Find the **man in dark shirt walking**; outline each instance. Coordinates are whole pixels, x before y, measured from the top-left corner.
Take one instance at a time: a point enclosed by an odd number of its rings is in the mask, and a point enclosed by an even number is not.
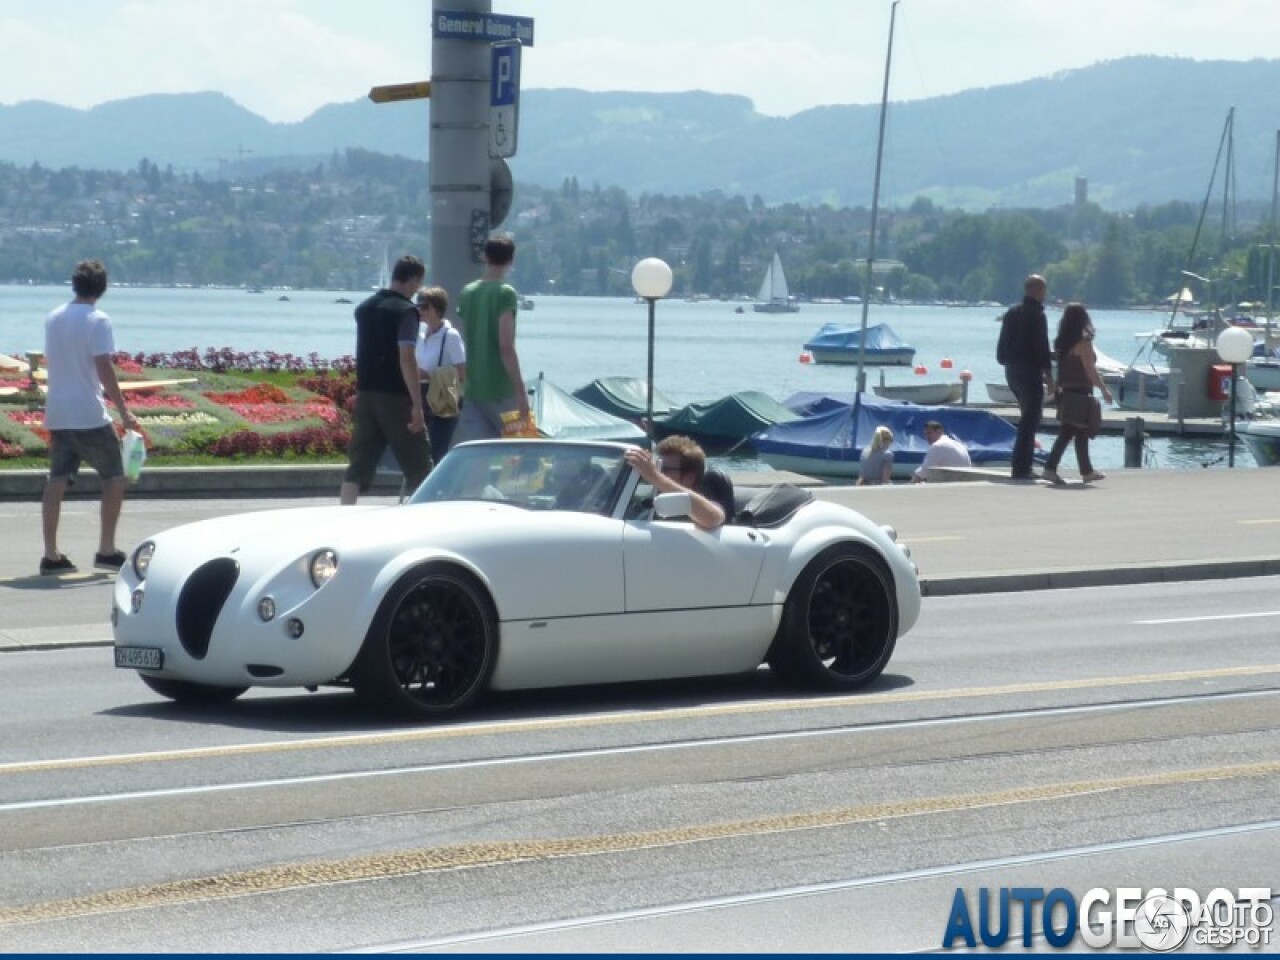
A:
[[[1032,466],[1036,433],[1042,418],[1045,392],[1053,393],[1054,387],[1051,353],[1043,304],[1047,293],[1047,283],[1043,277],[1033,274],[1024,281],[1024,297],[1020,304],[1009,309],[1003,317],[997,348],[997,361],[1004,366],[1008,385],[1017,399],[1020,417],[1013,449],[1011,475],[1013,479],[1033,479]]]
[[[411,490],[417,487],[431,470],[431,454],[426,437],[422,396],[415,350],[418,337],[419,313],[412,300],[425,278],[425,266],[419,258],[407,254],[395,264],[390,285],[357,306],[356,395],[348,464],[340,494],[341,504],[350,505],[370,486],[383,450],[389,445]]]

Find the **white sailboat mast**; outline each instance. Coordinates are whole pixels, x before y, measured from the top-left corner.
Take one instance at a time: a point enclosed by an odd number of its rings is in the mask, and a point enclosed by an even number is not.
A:
[[[862,302],[861,331],[857,364],[856,387],[857,395],[866,390],[865,360],[865,346],[869,306],[872,290],[873,266],[875,257],[881,173],[894,33],[896,10],[900,0],[894,0],[891,7],[890,27],[879,121],[879,125],[866,273]]]

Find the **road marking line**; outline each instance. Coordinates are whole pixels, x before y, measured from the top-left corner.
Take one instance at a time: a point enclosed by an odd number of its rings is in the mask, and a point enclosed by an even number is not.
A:
[[[1058,692],[1187,681],[1280,675],[1280,663],[1120,677],[1112,676],[930,691],[860,694],[812,699],[705,705],[685,708],[640,710],[581,717],[556,717],[484,722],[440,728],[380,731],[291,741],[257,742],[139,753],[18,761],[0,764],[0,775],[204,759],[425,741],[524,732],[601,727],[736,715],[957,700],[1035,693]]]
[[[1136,625],[1163,625],[1204,622],[1272,617],[1280,616],[1280,611],[1265,611],[1259,612],[1231,614],[1211,615],[1191,617],[1146,620],[1132,621]]]
[[[336,860],[283,865],[114,890],[63,900],[0,908],[0,927],[136,910],[161,908],[344,883],[367,882],[446,870],[497,866],[524,861],[625,853],[671,846],[844,826],[880,820],[1058,800],[1101,793],[1280,775],[1280,760],[1241,765],[1173,771],[1089,781],[1041,785],[975,794],[910,799],[770,817],[609,835],[507,840],[424,848]]]

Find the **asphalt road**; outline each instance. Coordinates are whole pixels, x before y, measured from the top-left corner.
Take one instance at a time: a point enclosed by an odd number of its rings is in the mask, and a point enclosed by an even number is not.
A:
[[[1257,579],[933,598],[876,686],[855,696],[799,697],[777,686],[767,671],[721,680],[491,696],[462,722],[441,726],[387,726],[359,712],[351,695],[254,692],[226,708],[192,712],[158,700],[129,672],[112,670],[105,648],[49,650],[0,654],[5,685],[0,752],[0,949],[12,951],[629,950],[664,951],[866,951],[938,949],[957,887],[973,901],[979,887],[1193,887],[1280,886],[1280,735],[1279,580]]]

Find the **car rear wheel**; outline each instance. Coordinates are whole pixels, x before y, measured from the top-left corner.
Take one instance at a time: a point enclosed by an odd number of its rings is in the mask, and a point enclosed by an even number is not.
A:
[[[180,704],[196,706],[221,704],[233,701],[247,690],[247,686],[230,687],[199,684],[170,678],[153,676],[140,673],[139,677],[153,691]]]
[[[868,683],[883,671],[895,647],[898,623],[898,611],[892,578],[880,556],[868,547],[854,544],[838,544],[824,550],[808,564],[797,579],[787,599],[780,628],[767,659],[772,670],[786,682],[829,691],[856,689]]]
[[[383,601],[351,672],[353,686],[364,702],[380,710],[408,718],[432,718],[461,710],[485,689],[496,665],[498,642],[496,615],[486,592],[470,575],[446,564],[427,564],[400,580]]]

